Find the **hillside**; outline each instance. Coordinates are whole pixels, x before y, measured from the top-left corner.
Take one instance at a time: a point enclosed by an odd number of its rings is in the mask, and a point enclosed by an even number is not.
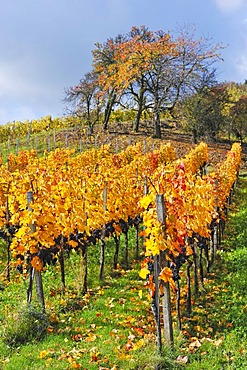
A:
[[[119,151],[125,148],[127,145],[139,142],[143,143],[143,150],[152,150],[160,145],[161,142],[170,142],[176,150],[176,154],[177,158],[184,156],[189,149],[193,146],[191,136],[178,131],[175,126],[163,124],[162,129],[162,139],[158,139],[152,138],[153,128],[146,124],[140,126],[140,130],[137,134],[132,131],[131,123],[111,123],[108,130],[104,131],[101,126],[95,126],[94,131],[92,135],[88,135],[86,128],[81,126],[76,122],[68,126],[68,119],[61,123],[59,119],[50,124],[48,119],[44,119],[40,122],[42,130],[38,129],[38,121],[34,128],[29,132],[30,124],[22,124],[21,128],[22,132],[18,135],[18,130],[14,131],[7,139],[0,144],[3,159],[6,160],[7,154],[11,152],[16,154],[20,150],[35,149],[41,155],[46,151],[50,151],[56,148],[73,148],[78,152],[89,148],[107,144],[111,146],[113,152]],[[209,146],[209,162],[213,165],[221,160],[224,156],[227,150],[229,150],[234,140],[219,139],[216,143],[209,142],[205,139]],[[244,170],[247,166],[247,143],[244,142],[242,146],[242,166]]]
[[[1,250],[1,300],[0,319],[2,324],[0,346],[0,359],[3,370],[44,368],[71,369],[75,368],[90,369],[157,369],[156,363],[160,362],[159,369],[210,369],[237,369],[246,366],[245,333],[246,326],[244,318],[245,306],[244,282],[245,276],[246,204],[246,157],[244,152],[240,178],[224,236],[224,240],[218,251],[216,263],[205,277],[204,286],[200,288],[200,295],[193,301],[192,315],[186,315],[182,309],[182,329],[180,335],[175,329],[175,344],[173,349],[164,346],[162,360],[156,358],[154,321],[143,280],[139,278],[140,260],[135,260],[135,233],[133,229],[129,231],[129,257],[132,262],[128,269],[125,263],[125,236],[121,236],[120,245],[119,265],[115,271],[111,267],[115,247],[114,240],[107,240],[105,277],[102,281],[98,281],[99,251],[99,244],[89,247],[89,285],[87,294],[83,296],[81,292],[80,269],[80,256],[72,252],[66,259],[66,288],[64,294],[60,285],[59,267],[49,266],[44,274],[47,316],[40,313],[35,304],[31,311],[26,310],[26,299],[27,279],[12,267],[10,284],[6,280],[6,253],[3,244]],[[153,149],[161,141],[148,139],[145,132],[136,135],[121,131],[121,127],[110,133],[96,132],[97,142],[110,143],[113,149],[119,151],[131,142],[141,141],[144,147]],[[191,149],[190,137],[163,131],[164,141],[169,141],[176,149],[176,157],[182,157]],[[209,144],[209,169],[225,158],[226,151],[231,148],[230,143]],[[173,306],[174,328],[176,327],[175,296],[173,296]],[[70,137],[70,145],[76,140],[77,134],[75,130],[73,141]],[[95,137],[90,139],[93,146],[95,142]],[[184,290],[181,304],[184,305]],[[239,347],[240,337],[243,343]]]

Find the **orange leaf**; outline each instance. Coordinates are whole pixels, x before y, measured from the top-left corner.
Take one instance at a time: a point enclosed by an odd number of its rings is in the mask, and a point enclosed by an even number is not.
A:
[[[43,268],[43,264],[39,257],[37,256],[36,256],[32,258],[31,263],[32,267],[38,271],[39,272],[41,272]]]
[[[172,277],[172,272],[170,268],[166,267],[164,267],[160,273],[159,278],[165,282],[168,282]]]
[[[74,361],[73,361],[71,365],[73,369],[80,369],[82,366],[78,363]]]

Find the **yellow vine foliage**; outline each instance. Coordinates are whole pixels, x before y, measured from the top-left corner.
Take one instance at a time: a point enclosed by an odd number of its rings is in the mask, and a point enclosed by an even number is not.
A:
[[[90,235],[93,230],[113,221],[116,232],[118,232],[118,222],[142,214],[145,228],[145,237],[146,257],[153,256],[165,250],[177,256],[181,251],[181,246],[186,246],[188,255],[192,252],[186,244],[186,238],[194,233],[205,237],[209,237],[209,225],[216,207],[216,193],[218,197],[218,203],[222,208],[236,178],[241,159],[241,148],[239,144],[234,144],[225,161],[221,164],[213,175],[201,176],[200,169],[208,159],[207,145],[203,143],[192,149],[184,159],[175,160],[175,151],[169,143],[152,152],[144,153],[140,145],[130,145],[126,150],[116,154],[111,153],[109,146],[89,150],[79,154],[69,149],[58,149],[39,158],[34,151],[20,152],[18,156],[11,155],[7,164],[0,165],[0,228],[6,224],[6,207],[8,203],[9,221],[13,225],[18,225],[18,230],[12,241],[11,248],[13,256],[31,254],[31,264],[40,272],[43,267],[42,262],[38,257],[38,251],[53,246],[57,237],[62,236],[68,238],[70,245],[75,248],[78,244],[70,239],[70,235],[76,231]],[[164,194],[166,214],[165,237],[163,227],[158,220],[155,201],[157,193]],[[31,190],[33,201],[27,206],[27,194]],[[143,263],[142,277],[147,271],[147,264]],[[149,192],[144,196],[146,185]],[[217,189],[215,183],[216,178],[218,182]]]

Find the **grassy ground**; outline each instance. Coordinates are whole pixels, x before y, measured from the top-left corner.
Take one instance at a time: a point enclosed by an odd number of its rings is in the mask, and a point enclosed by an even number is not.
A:
[[[50,266],[43,275],[45,290],[47,312],[44,316],[35,305],[32,311],[26,309],[26,299],[27,279],[13,269],[11,273],[11,283],[5,283],[4,245],[1,247],[0,312],[0,370],[54,369],[122,369],[151,370],[156,368],[159,362],[159,370],[166,369],[218,369],[247,369],[247,255],[247,177],[241,177],[228,221],[223,244],[218,253],[217,261],[206,278],[204,290],[193,306],[193,315],[183,318],[181,334],[175,331],[174,349],[163,346],[162,358],[156,357],[155,342],[155,329],[149,303],[146,298],[146,291],[138,274],[140,266],[138,262],[133,262],[129,270],[123,269],[124,263],[123,239],[119,270],[115,271],[111,269],[115,244],[109,240],[107,246],[105,280],[98,282],[99,246],[92,246],[89,251],[89,292],[84,298],[80,293],[80,260],[78,254],[72,254],[66,261],[67,281],[65,294],[61,295],[59,268]],[[131,260],[134,260],[134,234],[130,238]]]
[[[67,284],[65,295],[60,295],[60,285],[59,268],[49,267],[43,276],[46,300],[47,317],[41,317],[40,310],[34,307],[33,311],[27,313],[26,304],[26,298],[27,280],[12,270],[12,281],[6,285],[2,282],[0,296],[0,319],[1,323],[0,358],[0,369],[45,369],[49,368],[64,369],[82,368],[87,369],[152,369],[155,357],[154,332],[153,318],[145,294],[141,297],[143,282],[139,277],[138,272],[140,267],[138,262],[134,262],[131,269],[127,270],[120,268],[116,271],[111,270],[114,248],[111,240],[107,244],[105,279],[99,283],[98,274],[98,266],[99,246],[93,246],[89,251],[89,292],[83,297],[80,293],[80,273],[79,269],[80,259],[75,253],[66,260]],[[123,260],[123,254],[120,258],[120,265]],[[141,350],[145,347],[145,353]],[[132,249],[134,254],[134,245]]]

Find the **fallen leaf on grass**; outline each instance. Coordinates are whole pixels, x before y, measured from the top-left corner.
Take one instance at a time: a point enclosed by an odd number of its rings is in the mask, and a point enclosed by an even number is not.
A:
[[[221,339],[219,339],[215,341],[214,344],[216,347],[217,347],[222,344],[223,340]]]
[[[54,313],[52,313],[49,318],[50,322],[54,323],[58,323],[59,321],[59,320],[58,316]]]
[[[117,356],[118,359],[121,360],[129,360],[131,357],[129,354],[121,353],[120,352]]]
[[[82,367],[81,364],[77,363],[78,362],[73,361],[71,365],[72,368],[75,369],[80,369]]]
[[[179,355],[176,360],[177,363],[183,364],[187,364],[188,362],[188,356],[183,356]]]
[[[132,350],[134,351],[139,349],[145,345],[145,343],[143,339],[140,339],[140,340],[136,342],[133,346]]]
[[[46,357],[49,353],[49,351],[45,350],[41,351],[40,350],[39,358],[42,359]]]
[[[72,340],[76,341],[77,342],[81,341],[83,337],[82,334],[77,334],[73,336],[71,336]]]
[[[100,355],[101,355],[97,348],[98,347],[92,347],[90,351],[91,359],[90,363],[97,362],[100,360]]]
[[[134,332],[135,332],[140,336],[144,336],[145,334],[145,332],[143,328],[139,327],[134,327],[132,328]]]
[[[189,349],[191,353],[192,353],[200,347],[201,347],[201,343],[197,338],[196,340],[189,344]]]
[[[86,338],[86,340],[85,338],[86,342],[94,342],[97,338],[98,337],[94,334],[90,332]]]
[[[48,328],[47,326],[46,332],[48,333],[52,333],[54,330],[54,328],[50,326]]]

